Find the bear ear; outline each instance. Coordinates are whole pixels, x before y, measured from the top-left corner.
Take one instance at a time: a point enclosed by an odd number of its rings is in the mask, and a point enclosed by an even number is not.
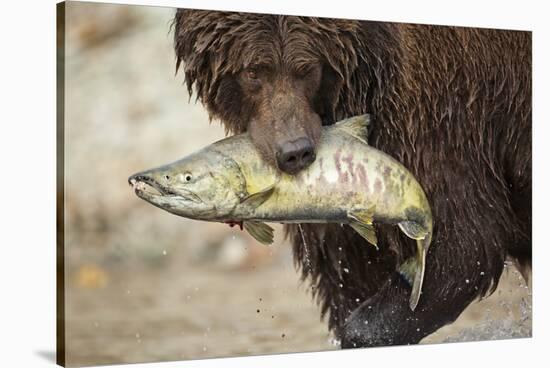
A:
[[[372,115],[368,114],[364,114],[346,119],[338,122],[334,125],[332,129],[340,130],[360,140],[366,144],[368,144],[369,129],[371,128]]]
[[[208,29],[209,19],[209,13],[201,10],[182,9],[178,9],[174,18],[172,26],[174,30],[174,47],[176,55],[176,74],[183,63],[186,84],[190,98],[193,94],[193,86],[196,82],[197,99],[201,98],[205,95],[207,90],[205,81],[212,77],[210,69],[210,64],[208,54],[204,49],[198,50],[198,46],[205,34],[209,34]]]

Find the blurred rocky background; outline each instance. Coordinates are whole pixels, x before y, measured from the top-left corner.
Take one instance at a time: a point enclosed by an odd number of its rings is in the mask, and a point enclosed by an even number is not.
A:
[[[275,244],[270,247],[260,245],[238,229],[179,218],[139,200],[127,184],[127,177],[135,172],[175,160],[225,136],[219,122],[210,123],[204,109],[187,95],[181,74],[176,76],[171,27],[174,10],[169,8],[68,2],[66,13],[65,151],[66,215],[66,280],[67,364],[72,365],[92,365],[336,349],[339,345],[330,336],[317,308],[307,291],[307,283],[301,283],[292,261],[290,245],[283,239],[281,229],[277,227]],[[471,306],[456,322],[423,340],[428,343],[523,337],[531,335],[531,290],[512,266],[508,265],[498,290],[492,296]]]

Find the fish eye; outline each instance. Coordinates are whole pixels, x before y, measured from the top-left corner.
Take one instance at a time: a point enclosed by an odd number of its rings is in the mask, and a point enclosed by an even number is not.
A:
[[[168,179],[169,181],[171,177],[168,175],[164,175],[164,179],[168,181]]]
[[[186,173],[184,176],[184,178],[186,182],[190,182],[192,179],[192,175],[190,173]]]

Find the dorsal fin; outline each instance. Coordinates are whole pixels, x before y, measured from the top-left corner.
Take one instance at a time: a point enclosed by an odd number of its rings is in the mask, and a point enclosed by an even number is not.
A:
[[[355,137],[365,143],[368,144],[369,127],[373,117],[369,114],[365,114],[352,117],[338,122],[333,125],[333,129],[341,130]]]

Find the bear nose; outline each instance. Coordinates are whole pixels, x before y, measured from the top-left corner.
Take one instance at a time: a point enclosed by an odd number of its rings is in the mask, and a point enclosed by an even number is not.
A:
[[[293,141],[287,141],[280,146],[277,153],[277,163],[280,170],[290,174],[294,174],[309,166],[315,159],[314,145],[310,139],[304,137]]]

